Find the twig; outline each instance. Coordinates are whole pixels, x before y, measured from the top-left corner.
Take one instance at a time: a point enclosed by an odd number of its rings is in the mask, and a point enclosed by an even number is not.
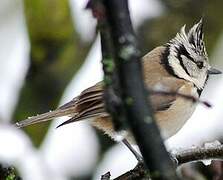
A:
[[[209,108],[213,106],[209,103],[209,102],[201,100],[200,99],[193,96],[180,93],[176,92],[170,92],[159,90],[152,90],[150,89],[149,91],[151,95],[155,94],[154,95],[172,96],[176,96],[187,99],[188,100],[193,101],[195,103],[200,103]]]
[[[105,173],[105,174],[101,176],[101,180],[110,180],[111,175],[110,172],[109,172]]]
[[[215,160],[219,159],[223,160],[223,145],[217,145],[214,147],[202,147],[192,148],[176,152],[172,153],[172,156],[177,159],[177,164],[178,166],[184,163],[192,162],[193,161],[210,160]]]
[[[125,173],[114,179],[115,180],[140,180],[138,179],[143,180],[150,180],[148,172],[145,167],[142,163],[138,163],[140,164],[137,164],[135,168]]]
[[[3,167],[0,163],[0,180],[12,180],[10,179],[15,180],[21,180],[21,179],[18,175],[17,177],[16,171],[14,167]]]

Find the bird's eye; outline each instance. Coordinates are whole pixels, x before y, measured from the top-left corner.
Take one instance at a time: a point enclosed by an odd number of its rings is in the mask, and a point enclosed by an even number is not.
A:
[[[201,69],[203,68],[203,62],[201,61],[199,61],[196,63],[198,68]]]

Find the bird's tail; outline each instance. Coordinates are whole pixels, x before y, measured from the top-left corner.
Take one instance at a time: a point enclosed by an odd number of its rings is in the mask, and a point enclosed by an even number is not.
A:
[[[59,117],[66,116],[70,115],[75,114],[75,109],[71,107],[67,108],[59,108],[55,110],[51,111],[38,115],[30,117],[27,118],[27,119],[20,121],[16,123],[15,124],[16,127],[20,128],[25,127],[29,125],[38,123],[51,120],[52,119]]]
[[[93,117],[104,114],[105,110],[103,100],[103,88],[102,83],[97,83],[97,84],[85,90],[77,97],[73,99],[67,103],[61,106],[57,109],[56,110],[41,114],[36,116],[30,117],[24,120],[20,121],[15,124],[18,128],[24,127],[29,125],[38,123],[50,120],[54,118],[65,116],[71,116],[72,118],[65,122],[60,125],[61,126],[76,121],[83,120],[87,118]]]

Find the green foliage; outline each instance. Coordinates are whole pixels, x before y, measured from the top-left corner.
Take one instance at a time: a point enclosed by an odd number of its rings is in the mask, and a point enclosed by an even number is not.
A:
[[[31,64],[26,78],[26,82],[22,90],[18,106],[16,110],[14,119],[19,120],[41,113],[51,110],[57,107],[60,98],[66,86],[80,66],[90,45],[84,45],[79,42],[78,36],[74,31],[71,17],[69,9],[69,4],[67,0],[53,0],[55,1],[47,0],[25,0],[25,7],[26,19],[31,45]],[[49,122],[27,127],[26,131],[32,139],[33,143],[38,146],[41,142],[48,128]]]
[[[109,59],[104,59],[103,62],[104,65],[106,69],[105,68],[106,72],[111,73],[113,73],[115,66],[115,65],[112,59],[111,58]]]
[[[2,165],[0,165],[0,179],[3,180],[20,180],[21,178],[16,175],[16,170],[12,167],[2,167]]]

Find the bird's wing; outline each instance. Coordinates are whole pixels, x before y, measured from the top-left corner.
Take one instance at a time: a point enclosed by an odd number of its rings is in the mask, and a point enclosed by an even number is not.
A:
[[[154,112],[159,111],[167,110],[174,102],[177,98],[178,97],[177,94],[181,88],[182,87],[185,85],[185,81],[184,80],[173,77],[161,77],[157,83],[153,83],[151,82],[150,86],[147,88],[151,91],[150,95],[151,94],[150,98]]]
[[[76,112],[77,113],[73,114],[72,118],[66,121],[58,126],[59,127],[63,125],[71,123],[77,121],[98,116],[108,116],[108,115],[105,110],[103,99],[103,87],[102,82],[100,82],[95,85],[85,90],[76,98],[71,101],[60,107],[60,109],[66,109],[75,106],[75,110]]]
[[[165,54],[166,47],[162,46],[160,46],[151,51],[145,55],[142,59],[144,74],[143,73],[144,77],[145,84],[149,86],[147,88],[154,92],[155,91],[159,92],[163,91],[167,92],[171,92],[173,95],[165,95],[160,93],[154,94],[156,93],[151,93],[150,99],[154,110],[155,112],[158,111],[166,110],[167,109],[173,104],[177,97],[175,95],[174,97],[174,93],[179,91],[178,90],[187,82],[185,80],[178,78],[168,72],[167,69],[166,65],[165,65],[162,60],[164,52]]]
[[[77,97],[72,103],[72,101],[68,103],[61,107],[60,108],[76,106],[76,111],[77,113],[70,119],[58,126],[60,126],[76,121],[82,120],[88,118],[96,117],[101,116],[108,116],[108,115],[105,110],[103,96],[103,87],[101,82],[87,89],[81,93],[79,97]],[[160,79],[159,83],[156,87],[156,85],[152,84],[151,85],[153,92],[151,96],[150,97],[152,105],[153,108],[155,112],[158,111],[162,111],[167,109],[173,104],[177,97],[173,93],[176,92],[184,85],[184,81],[176,78],[170,77],[162,77],[162,79]],[[162,90],[166,90],[166,92],[172,92],[172,95],[160,94],[161,91],[159,89],[157,92],[160,92],[156,94],[156,89],[161,87],[157,87],[159,86],[163,86]]]

